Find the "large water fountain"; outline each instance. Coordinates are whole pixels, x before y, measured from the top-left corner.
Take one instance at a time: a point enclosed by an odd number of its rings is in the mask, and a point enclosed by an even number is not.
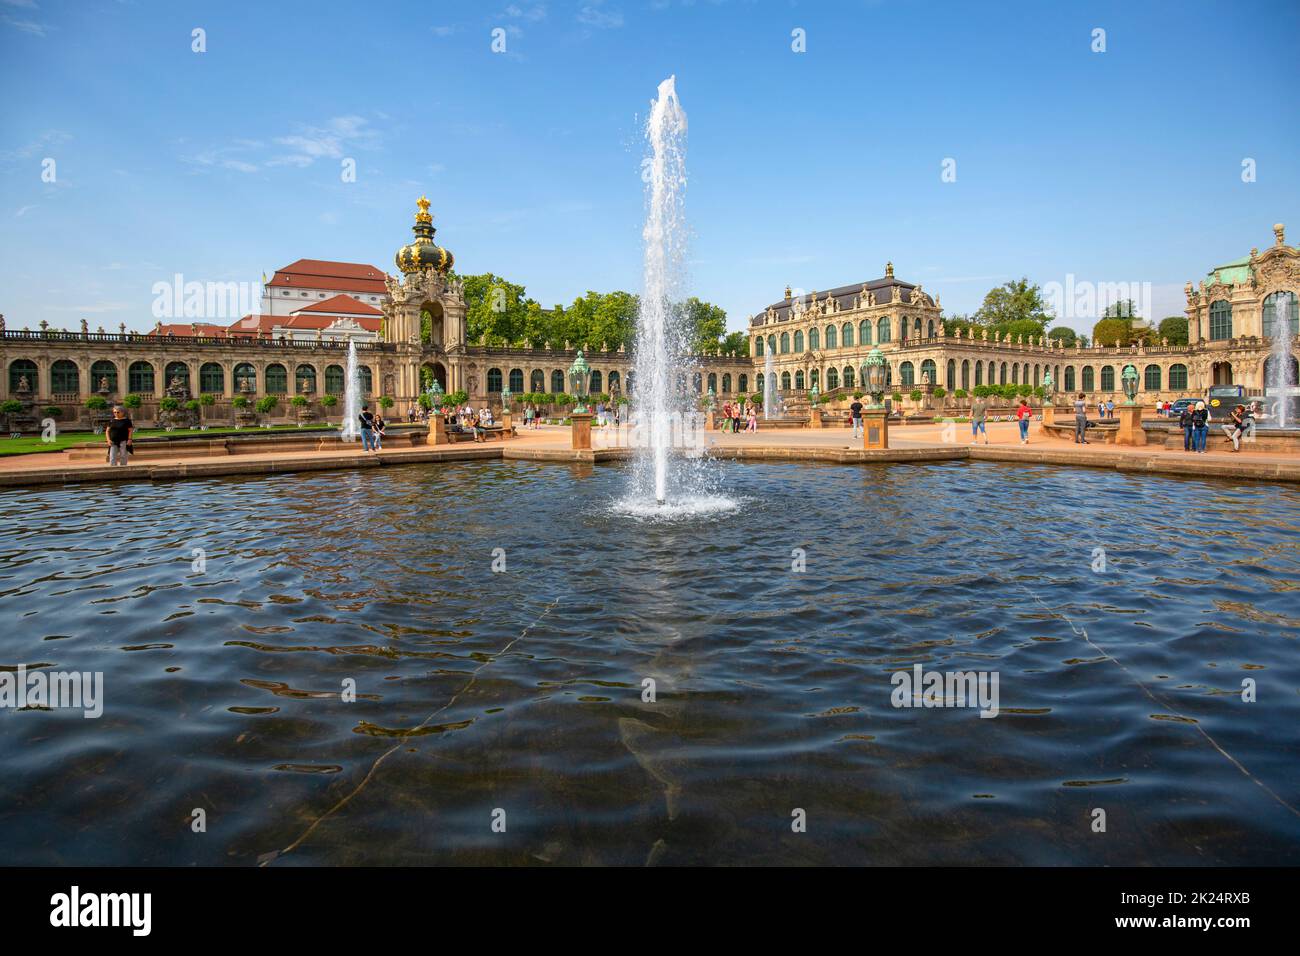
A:
[[[684,405],[675,385],[684,354],[679,318],[672,304],[681,300],[681,266],[685,237],[684,213],[686,116],[677,98],[674,75],[660,83],[645,129],[651,153],[644,167],[647,193],[647,215],[644,227],[643,292],[639,309],[635,369],[637,387],[634,399],[642,450],[633,473],[640,496],[652,496],[660,506],[668,501],[671,447],[674,419],[680,422]]]
[[[1266,364],[1267,369],[1266,394],[1270,397],[1276,396],[1276,416],[1272,424],[1280,428],[1290,427],[1292,423],[1291,411],[1294,398],[1289,390],[1297,384],[1292,373],[1294,368],[1291,355],[1293,337],[1290,322],[1291,296],[1278,294],[1277,298],[1270,359]]]
[[[361,395],[360,379],[355,341],[350,340],[349,344],[345,376],[345,389],[343,419],[339,438],[346,442],[356,441],[360,436],[359,420]]]

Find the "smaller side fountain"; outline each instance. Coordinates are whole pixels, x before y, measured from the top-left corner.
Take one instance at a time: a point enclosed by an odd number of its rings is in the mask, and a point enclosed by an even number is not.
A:
[[[193,428],[198,425],[199,412],[189,407],[191,396],[187,382],[179,376],[174,376],[168,384],[165,397],[160,401],[159,423],[168,429],[179,428]]]
[[[11,435],[39,431],[39,417],[36,411],[31,385],[26,375],[21,375],[12,392],[11,402],[16,402],[18,407],[6,412],[7,427]],[[13,408],[7,402],[7,407]]]
[[[236,427],[242,428],[252,426],[256,421],[256,415],[253,403],[254,394],[251,382],[247,378],[241,381],[234,409],[234,416]],[[242,398],[242,403],[237,400]]]

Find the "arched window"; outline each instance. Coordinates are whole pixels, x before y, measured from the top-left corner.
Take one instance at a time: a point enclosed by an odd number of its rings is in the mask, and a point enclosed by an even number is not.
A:
[[[932,384],[938,384],[936,373],[937,373],[936,365],[933,360],[925,359],[921,364],[922,381]]]
[[[130,393],[154,394],[154,368],[149,362],[137,361],[128,368],[128,389]]]
[[[1209,315],[1209,339],[1214,340],[1225,340],[1232,338],[1232,311],[1231,304],[1226,300],[1217,300],[1211,304]]]
[[[846,321],[842,326],[840,332],[840,337],[841,347],[848,348],[853,346],[853,325]]]
[[[1183,364],[1173,364],[1169,370],[1169,389],[1172,391],[1179,391],[1187,389],[1188,382],[1187,367]]]
[[[628,395],[633,394],[635,383],[635,370],[628,370],[626,378],[626,391]]]
[[[902,386],[911,386],[915,384],[915,372],[913,364],[909,361],[905,361],[899,366],[900,378],[900,382]]]
[[[1287,317],[1289,329],[1280,331],[1284,338],[1293,339],[1300,333],[1300,317],[1297,313],[1295,293],[1288,291],[1277,291],[1265,298],[1263,306],[1263,316],[1262,335],[1267,338],[1273,338],[1279,313],[1284,311]]]
[[[971,387],[970,377],[971,369],[969,360],[963,360],[961,367],[961,388],[968,391]]]
[[[935,337],[935,327],[933,319],[928,320],[927,327],[927,337],[931,338]]]
[[[56,360],[51,367],[51,392],[57,394],[79,394],[79,370],[74,362],[67,360]]]
[[[326,394],[337,396],[346,392],[344,367],[336,364],[326,366],[324,373],[324,390]]]
[[[794,333],[794,352],[801,355],[804,351],[804,340],[802,330],[796,330]]]
[[[983,373],[984,363],[981,361],[976,361],[974,368],[975,370],[974,386],[979,386],[983,384]]]
[[[1115,389],[1115,373],[1112,365],[1102,366],[1100,379],[1102,392],[1113,392]]]
[[[811,387],[816,387],[820,388],[820,375],[819,370],[813,369],[810,373],[810,383]]]
[[[1076,379],[1075,368],[1072,366],[1066,366],[1064,373],[1064,390],[1067,392],[1074,392],[1076,388]]]
[[[1011,384],[1019,384],[1019,363],[1012,363],[1011,367],[1012,377]]]
[[[839,388],[838,370],[833,366],[827,369],[826,386],[828,390]]]
[[[787,371],[781,373],[781,389],[788,392],[790,388],[790,373]]]
[[[358,367],[358,376],[360,380],[360,390],[363,395],[369,395],[372,393],[373,383],[372,372],[369,366],[362,365]],[[269,378],[269,367],[268,369],[268,380]]]
[[[551,394],[557,394],[564,393],[565,389],[565,378],[564,373],[560,370],[553,370],[550,377],[551,389]]]
[[[915,317],[913,324],[914,338],[920,338],[922,331],[922,325],[920,317]]]
[[[814,327],[810,329],[808,334],[809,340],[809,350],[816,350],[820,349],[820,330]]]
[[[284,366],[278,363],[272,363],[266,367],[264,378],[266,394],[271,395],[283,395],[287,393],[288,387],[287,371]]]
[[[225,389],[224,376],[224,370],[220,364],[209,362],[202,365],[200,369],[200,393],[223,394]]]
[[[603,394],[602,383],[603,385],[602,375],[601,371],[593,370],[590,377],[589,390],[591,394]]]
[[[843,383],[844,387],[849,388],[853,387],[855,383],[855,373],[852,366],[846,366],[843,370]]]
[[[871,345],[871,322],[867,318],[860,321],[858,328],[859,346]]]
[[[708,375],[708,389],[716,394],[718,393],[717,384],[718,386],[717,374],[711,371]]]
[[[722,392],[725,394],[730,394],[732,390],[732,378],[730,373],[724,373],[722,377]]]
[[[502,391],[503,378],[501,369],[493,367],[487,371],[487,393],[498,393]],[[593,387],[592,392],[598,391]]]
[[[164,388],[169,387],[173,381],[178,378],[188,387],[190,383],[190,371],[188,365],[183,362],[172,362],[165,365],[164,378]]]
[[[235,366],[233,374],[233,383],[236,391],[243,391],[246,382],[248,391],[257,392],[257,377],[255,367],[248,363],[241,363]],[[340,384],[338,393],[342,393],[342,369],[338,366],[333,366],[338,372]]]
[[[777,352],[776,338],[774,334],[769,334],[767,341],[767,349],[769,354],[775,355]]]
[[[544,393],[546,388],[544,371],[535,368],[530,375],[530,390],[534,393]]]
[[[758,357],[764,357],[764,340],[760,335],[753,340],[754,354]]]
[[[299,364],[295,371],[295,392],[301,394],[314,394],[316,390],[316,370],[314,366],[307,364]]]
[[[795,389],[801,391],[805,389],[804,378],[804,372],[801,370],[797,370],[795,376]]]
[[[909,336],[910,324],[909,319],[905,316],[901,316],[898,325],[900,342],[905,342]]]
[[[516,368],[510,370],[508,378],[509,386],[510,391],[514,394],[519,394],[523,392],[524,388],[524,374],[522,369]],[[611,388],[615,387],[617,373],[613,372],[610,377],[611,381]]]
[[[764,373],[756,373],[756,387],[758,392],[762,393],[764,389]]]
[[[779,347],[779,351],[783,354],[789,353],[790,349],[790,336],[788,332],[784,332],[780,334]]]
[[[746,393],[748,390],[748,379],[747,374],[741,373],[738,378],[738,392],[742,394]]]
[[[608,375],[607,388],[612,395],[620,391],[622,382],[620,373],[616,370],[611,370]]]
[[[894,378],[893,371],[893,365],[886,362],[885,367],[886,387],[887,389],[892,387]]]
[[[956,365],[955,360],[950,359],[947,364],[946,387],[950,392],[956,388]]]
[[[19,359],[12,362],[9,367],[9,388],[11,392],[18,391],[22,379],[26,379],[27,387],[34,392],[38,391],[37,372],[37,366],[32,360]]]
[[[1090,393],[1095,391],[1095,370],[1090,366],[1085,366],[1082,370],[1082,383],[1081,387],[1084,392]]]
[[[1007,384],[1007,363],[1003,362],[1000,367],[999,384],[1003,385]]]
[[[114,362],[105,360],[95,361],[91,368],[91,380],[89,384],[90,391],[98,392],[102,384],[106,384],[109,393],[116,393],[118,388],[118,368]]]
[[[825,346],[828,350],[837,348],[837,334],[834,326],[827,326],[825,330]]]
[[[883,317],[877,321],[877,344],[885,344],[891,342],[890,329],[890,323],[888,317]]]
[[[1144,368],[1144,390],[1153,392],[1161,390],[1162,371],[1159,365],[1154,364],[1150,364]]]

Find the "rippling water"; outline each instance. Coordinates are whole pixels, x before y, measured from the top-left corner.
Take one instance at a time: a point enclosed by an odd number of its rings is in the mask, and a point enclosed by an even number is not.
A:
[[[0,711],[0,836],[8,864],[634,863],[885,863],[1183,864],[1300,862],[1300,665],[1300,493],[1295,489],[969,463],[861,467],[723,464],[723,492],[740,504],[686,521],[652,522],[616,508],[628,478],[620,468],[501,462],[164,484],[92,485],[0,497],[0,665],[105,672],[105,712],[95,721],[70,711]],[[992,670],[1000,676],[1000,716],[982,720],[972,708],[894,709],[890,676],[919,662],[928,670]],[[1242,678],[1258,682],[1258,703],[1241,701]],[[794,810],[806,811],[807,832],[791,832]],[[194,809],[206,811],[206,833],[191,831]],[[642,702],[644,679],[655,680],[657,701]],[[1093,832],[1094,809],[1106,811],[1106,833]],[[492,572],[495,548],[504,549],[505,573]]]

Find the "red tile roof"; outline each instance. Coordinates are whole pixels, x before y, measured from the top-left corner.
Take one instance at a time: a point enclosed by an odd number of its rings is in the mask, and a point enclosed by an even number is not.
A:
[[[159,323],[153,334],[168,335],[176,337],[215,336],[225,335],[226,327],[208,323],[179,323],[165,324]]]
[[[276,271],[269,285],[275,287],[292,287],[308,289],[326,289],[377,294],[387,294],[387,289],[384,280],[384,273],[373,265],[309,259],[301,259]]]
[[[228,330],[230,335],[269,335],[275,328],[304,329],[324,329],[341,320],[337,315],[305,314],[296,314],[289,316],[259,315],[245,316],[231,325]],[[367,316],[349,316],[346,320],[354,322],[367,331],[378,332],[381,325],[381,319]]]
[[[347,294],[340,294],[330,298],[312,303],[294,311],[293,315],[316,312],[322,313],[345,314],[351,316],[382,316],[381,310],[362,302]]]

